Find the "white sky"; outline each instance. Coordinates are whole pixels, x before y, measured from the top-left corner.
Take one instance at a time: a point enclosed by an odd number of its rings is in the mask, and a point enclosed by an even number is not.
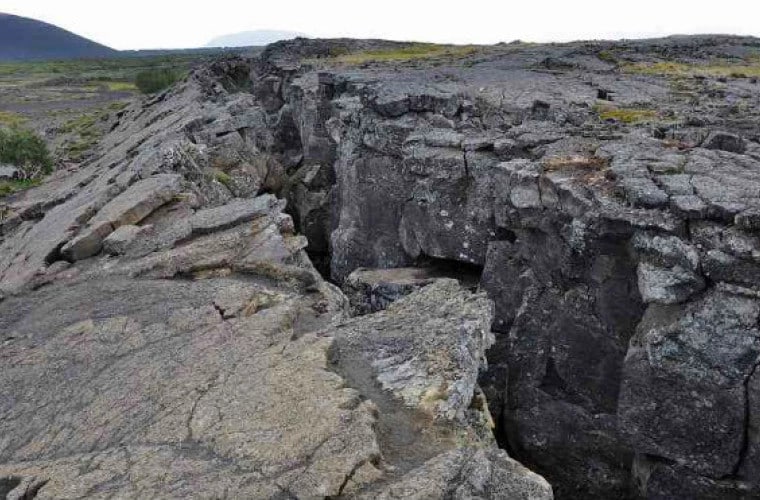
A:
[[[565,0],[472,0],[460,1],[438,0],[375,0],[367,3],[356,0],[215,0],[211,2],[164,0],[0,0],[0,11],[44,20],[117,49],[197,47],[219,35],[258,29],[273,29],[303,32],[313,36],[330,37],[340,36],[459,43],[493,43],[518,39],[529,41],[563,41],[581,39],[650,37],[678,33],[724,33],[760,35],[760,0]]]

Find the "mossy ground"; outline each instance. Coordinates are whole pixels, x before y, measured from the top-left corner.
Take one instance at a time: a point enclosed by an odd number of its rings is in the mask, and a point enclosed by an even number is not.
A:
[[[478,50],[476,46],[469,46],[444,45],[424,43],[413,43],[405,46],[389,49],[353,52],[344,54],[336,54],[333,58],[334,62],[346,64],[361,64],[371,62],[400,62],[443,57],[448,57],[452,58],[465,57],[474,53]]]
[[[623,66],[622,70],[627,73],[674,77],[690,77],[701,76],[705,77],[744,78],[755,78],[760,77],[760,61],[754,58],[739,60],[732,60],[718,59],[702,64],[667,61],[652,63],[630,63]]]
[[[659,116],[656,110],[647,108],[619,107],[610,106],[610,105],[597,104],[594,108],[594,111],[602,121],[613,120],[626,124],[635,124],[652,122],[657,120]]]

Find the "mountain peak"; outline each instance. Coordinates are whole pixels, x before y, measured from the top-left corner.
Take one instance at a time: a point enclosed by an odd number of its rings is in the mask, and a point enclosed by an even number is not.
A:
[[[0,13],[0,60],[34,60],[57,59],[100,58],[113,57],[119,53],[115,50],[48,23],[41,21],[5,13]]]

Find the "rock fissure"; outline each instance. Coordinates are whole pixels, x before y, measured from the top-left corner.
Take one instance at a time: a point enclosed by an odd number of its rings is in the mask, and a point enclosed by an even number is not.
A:
[[[756,437],[757,366],[760,199],[760,146],[740,121],[723,120],[725,100],[706,86],[694,86],[698,103],[685,111],[666,76],[646,69],[674,57],[705,62],[751,50],[747,38],[714,37],[631,42],[477,48],[469,55],[403,63],[369,62],[358,67],[335,65],[330,54],[398,49],[396,42],[304,39],[272,45],[255,59],[226,58],[194,70],[185,82],[155,98],[129,106],[100,146],[103,156],[77,168],[70,182],[57,179],[9,200],[5,211],[23,216],[3,221],[0,245],[0,332],[8,369],[2,373],[2,477],[51,477],[39,494],[135,491],[161,497],[170,483],[175,495],[388,498],[407,490],[437,498],[477,495],[487,498],[550,498],[547,482],[513,461],[509,454],[546,475],[557,498],[744,498],[760,492],[760,445]],[[162,446],[137,447],[189,438],[225,461],[192,458]],[[177,394],[191,394],[221,370],[226,376],[183,407]],[[739,77],[719,82],[745,101],[755,94]],[[76,456],[98,464],[100,479],[87,476]],[[632,72],[623,71],[602,52],[614,53]],[[118,443],[135,456],[127,460],[112,451]],[[66,404],[74,386],[88,396]],[[747,122],[758,119],[748,106],[742,115]],[[659,122],[659,109],[679,124]]]
[[[760,366],[760,359],[759,357],[743,383],[744,393],[745,409],[743,425],[743,432],[741,445],[736,463],[733,468],[729,477],[723,479],[741,477],[740,475],[750,449],[750,429],[753,424],[753,417],[757,418],[752,413],[752,404],[749,384]]]

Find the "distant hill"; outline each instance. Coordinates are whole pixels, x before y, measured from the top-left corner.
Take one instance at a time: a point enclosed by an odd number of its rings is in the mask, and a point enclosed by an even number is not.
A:
[[[72,33],[56,26],[40,21],[13,15],[0,13],[0,61],[44,60],[59,59],[104,58],[118,56],[118,51]]]
[[[205,45],[208,47],[239,47],[262,46],[277,42],[278,41],[291,39],[299,37],[306,37],[307,35],[297,32],[270,30],[257,30],[225,35],[215,38]]]

